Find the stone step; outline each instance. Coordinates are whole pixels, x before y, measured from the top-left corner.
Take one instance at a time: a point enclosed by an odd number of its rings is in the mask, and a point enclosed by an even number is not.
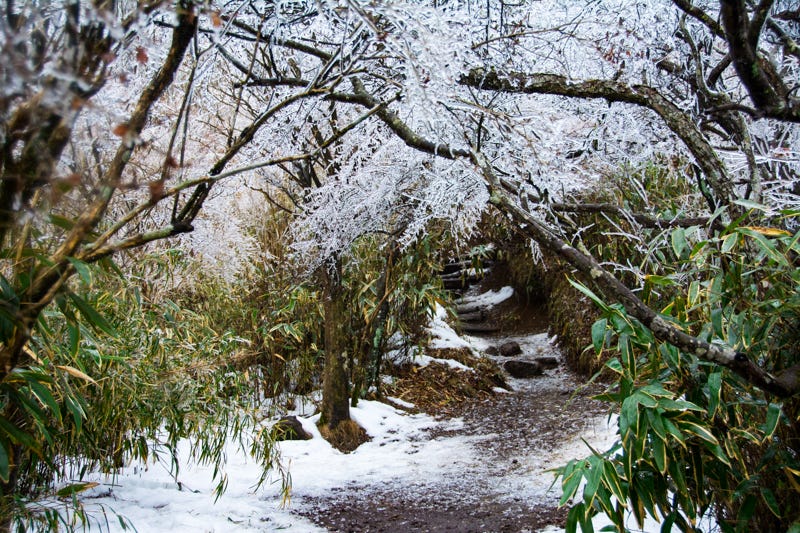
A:
[[[479,322],[485,320],[487,315],[482,308],[478,310],[469,312],[462,313],[458,313],[458,319],[462,322]]]
[[[456,304],[456,311],[458,315],[478,311],[485,311],[487,306],[483,304],[475,302],[466,302],[468,303]]]
[[[500,327],[492,324],[482,323],[465,323],[460,325],[463,332],[470,333],[490,333],[499,331]]]

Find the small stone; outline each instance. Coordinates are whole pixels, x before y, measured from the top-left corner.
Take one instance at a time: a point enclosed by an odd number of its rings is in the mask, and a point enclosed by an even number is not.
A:
[[[499,351],[497,346],[492,345],[487,348],[484,353],[487,355],[494,356],[498,355]]]
[[[291,415],[293,416],[284,416],[274,425],[271,431],[271,436],[275,441],[294,440],[309,440],[313,436],[303,429],[302,424],[297,418],[298,417]]]
[[[503,364],[503,368],[514,378],[529,378],[539,376],[543,374],[543,368],[539,363],[530,361],[510,360],[512,361],[507,361]]]
[[[509,341],[499,346],[499,352],[501,356],[509,357],[523,353],[519,344],[515,341]]]

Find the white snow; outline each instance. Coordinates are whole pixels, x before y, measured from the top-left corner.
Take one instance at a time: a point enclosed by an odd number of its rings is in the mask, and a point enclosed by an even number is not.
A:
[[[489,307],[500,304],[501,303],[513,296],[514,292],[513,288],[509,286],[506,286],[497,291],[492,290],[473,296],[466,297],[456,302],[459,304],[471,304]]]
[[[446,476],[480,460],[470,445],[478,437],[459,437],[429,440],[424,431],[438,425],[456,429],[462,424],[459,418],[441,423],[424,414],[410,415],[380,402],[362,401],[350,411],[353,418],[373,439],[350,454],[344,454],[332,448],[320,435],[316,423],[318,417],[298,417],[313,438],[307,441],[287,441],[279,443],[283,465],[288,469],[292,486],[288,505],[283,506],[280,475],[276,474],[271,482],[255,492],[253,487],[260,475],[259,467],[234,445],[229,445],[226,472],[229,481],[226,493],[215,503],[211,468],[184,463],[176,483],[164,465],[130,466],[114,480],[98,475],[92,479],[101,485],[82,494],[82,500],[92,518],[92,528],[100,526],[100,530],[123,531],[113,513],[121,515],[134,524],[138,531],[205,532],[261,531],[288,528],[292,531],[307,532],[325,531],[291,512],[308,496],[323,496],[333,489],[355,483],[367,485]],[[187,454],[189,445],[186,441],[179,451],[179,455]]]
[[[446,321],[447,314],[444,308],[437,305],[435,313],[428,330],[431,336],[429,346],[434,349],[461,348],[471,348],[469,342],[461,338]]]
[[[322,438],[316,425],[319,415],[298,416],[305,430],[314,436],[311,440],[278,442],[282,467],[288,472],[289,499],[283,498],[281,473],[276,471],[260,489],[253,489],[261,474],[259,465],[236,445],[228,444],[226,472],[228,483],[226,492],[215,502],[212,467],[182,462],[179,476],[175,480],[165,464],[131,465],[113,479],[98,474],[90,478],[99,485],[80,494],[94,529],[123,532],[116,515],[122,516],[140,531],[203,532],[207,533],[288,530],[303,533],[326,531],[296,513],[312,498],[319,498],[351,487],[411,486],[420,480],[446,480],[467,471],[486,468],[485,482],[492,484],[499,498],[509,497],[557,502],[559,495],[552,470],[572,459],[586,457],[592,449],[607,450],[614,440],[617,419],[604,416],[597,417],[584,429],[564,436],[562,446],[550,452],[518,456],[519,468],[495,480],[476,444],[495,435],[452,435],[465,424],[462,419],[438,420],[424,414],[410,414],[384,403],[362,400],[351,412],[352,417],[373,439],[348,455],[337,451]],[[457,336],[444,320],[444,313],[440,310],[432,320],[430,331],[438,346],[467,347],[476,351],[485,349],[489,342],[484,339]],[[552,349],[552,340],[545,334],[509,338],[519,342],[527,354]],[[480,295],[475,300],[497,303],[511,295],[503,288],[496,293]],[[525,386],[538,387],[561,377],[555,372]],[[415,362],[444,361],[424,356],[411,349]],[[188,457],[190,442],[182,442],[177,457]],[[396,398],[388,398],[400,407],[413,407],[412,403]],[[433,439],[428,432],[433,429],[451,431]],[[644,531],[661,531],[657,524],[648,522]],[[598,529],[608,523],[600,516],[596,522]],[[543,531],[558,533],[559,529],[549,528]]]

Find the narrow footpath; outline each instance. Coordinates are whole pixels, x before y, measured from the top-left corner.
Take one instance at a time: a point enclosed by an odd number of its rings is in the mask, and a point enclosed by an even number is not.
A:
[[[583,457],[589,452],[581,438],[604,446],[611,434],[605,421],[606,406],[590,398],[599,389],[583,387],[583,380],[565,368],[562,357],[541,320],[533,320],[511,334],[488,333],[464,337],[474,348],[502,365],[510,360],[534,363],[544,361],[550,364],[537,377],[507,379],[512,391],[499,391],[487,398],[468,400],[449,410],[448,415],[460,422],[430,431],[424,438],[441,439],[460,437],[468,440],[476,450],[479,460],[463,465],[445,478],[428,478],[423,475],[393,482],[366,485],[354,482],[323,497],[305,498],[294,511],[326,529],[335,532],[534,532],[563,527],[567,509],[558,507],[559,487],[554,485],[551,471],[573,457]],[[496,348],[510,342],[516,342],[522,352],[511,356],[500,355]],[[464,304],[477,297],[478,289],[473,289],[464,297]],[[520,308],[510,310],[519,313],[530,313],[531,309]]]

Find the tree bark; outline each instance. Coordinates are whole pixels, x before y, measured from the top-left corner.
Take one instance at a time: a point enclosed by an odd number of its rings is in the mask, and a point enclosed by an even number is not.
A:
[[[345,363],[347,359],[347,320],[345,320],[347,309],[341,277],[341,263],[339,258],[335,257],[322,267],[320,275],[323,283],[324,335],[325,349],[325,364],[323,374],[323,393],[320,423],[333,429],[342,422],[350,421],[349,402],[349,388]]]

